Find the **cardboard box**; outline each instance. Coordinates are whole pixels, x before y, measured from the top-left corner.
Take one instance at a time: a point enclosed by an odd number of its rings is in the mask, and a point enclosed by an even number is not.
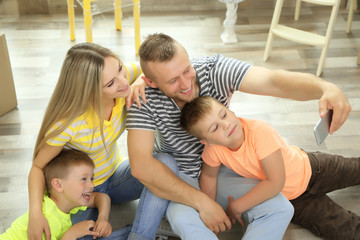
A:
[[[0,116],[1,116],[13,109],[17,107],[17,101],[12,71],[6,41],[5,34],[0,33]]]

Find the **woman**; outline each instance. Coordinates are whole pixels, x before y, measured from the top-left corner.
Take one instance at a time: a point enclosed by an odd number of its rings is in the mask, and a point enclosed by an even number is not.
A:
[[[95,191],[107,193],[111,198],[112,203],[117,203],[138,199],[142,193],[136,217],[129,237],[135,236],[139,239],[154,239],[158,225],[168,205],[168,201],[156,197],[150,192],[136,179],[131,175],[129,163],[120,156],[118,147],[116,142],[125,129],[126,107],[124,98],[129,96],[131,92],[127,71],[117,56],[109,50],[98,45],[89,43],[82,43],[74,46],[69,50],[65,58],[58,81],[46,111],[39,133],[35,147],[33,164],[29,176],[29,218],[28,235],[29,239],[41,239],[42,232],[46,232],[46,239],[49,239],[49,228],[46,220],[41,211],[42,197],[44,193],[44,175],[42,170],[51,159],[55,157],[64,147],[76,149],[87,153],[93,160],[95,164],[94,179]],[[72,220],[73,224],[79,221],[96,218],[94,211],[89,209],[83,214],[76,214]],[[176,163],[166,163],[172,170],[177,171]],[[129,229],[124,229],[124,240],[129,233]]]

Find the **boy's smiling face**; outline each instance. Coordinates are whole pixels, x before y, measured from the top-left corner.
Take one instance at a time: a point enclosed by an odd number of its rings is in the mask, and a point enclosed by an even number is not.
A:
[[[90,200],[90,196],[94,189],[93,179],[94,175],[93,171],[94,171],[93,167],[86,165],[82,164],[77,166],[71,167],[68,174],[66,178],[59,181],[61,181],[63,196],[63,205],[66,210],[70,210],[76,207],[89,205],[88,204]]]
[[[226,107],[220,103],[216,101],[212,101],[212,106],[211,110],[198,121],[193,127],[201,134],[202,138],[201,142],[204,144],[210,144],[223,145],[232,150],[236,150],[240,147],[244,140],[244,135],[241,122],[239,118],[231,111]]]

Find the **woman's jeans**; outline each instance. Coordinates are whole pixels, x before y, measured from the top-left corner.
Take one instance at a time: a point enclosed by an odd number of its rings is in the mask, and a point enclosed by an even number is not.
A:
[[[135,240],[152,240],[154,239],[160,222],[168,206],[169,202],[168,200],[161,199],[154,195],[135,178],[131,174],[129,162],[126,160],[121,164],[113,175],[102,184],[95,187],[94,192],[102,192],[109,195],[112,203],[121,203],[134,200],[140,197],[135,218],[132,226],[128,225],[114,232],[108,238],[96,238],[99,239],[111,239],[124,240],[128,239]],[[98,214],[97,208],[89,208],[83,212],[79,211],[76,215],[72,215],[72,223],[75,224],[81,221],[88,220],[92,220],[96,221]],[[176,174],[178,174],[177,162],[172,158],[167,157],[167,154],[158,154],[154,156],[168,167]],[[91,235],[80,239],[93,239]]]

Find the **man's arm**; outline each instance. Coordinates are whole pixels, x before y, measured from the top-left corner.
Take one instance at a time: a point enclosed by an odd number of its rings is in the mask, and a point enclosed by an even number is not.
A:
[[[312,100],[319,99],[319,109],[320,117],[323,117],[326,113],[328,109],[333,109],[334,113],[330,129],[331,134],[340,128],[347,118],[351,110],[351,107],[346,96],[344,94],[337,86],[320,78],[308,73],[293,72],[282,70],[271,70],[267,68],[252,66],[242,81],[239,91],[255,94],[286,98],[301,101]]]
[[[138,179],[153,193],[159,197],[184,204],[192,207],[198,211],[203,222],[209,229],[213,229],[215,225],[223,231],[230,226],[230,221],[219,204],[212,200],[205,194],[178,178],[170,169],[152,156],[155,138],[155,135],[153,131],[133,129],[128,129],[128,137],[127,141],[129,158],[130,162],[132,175]]]

